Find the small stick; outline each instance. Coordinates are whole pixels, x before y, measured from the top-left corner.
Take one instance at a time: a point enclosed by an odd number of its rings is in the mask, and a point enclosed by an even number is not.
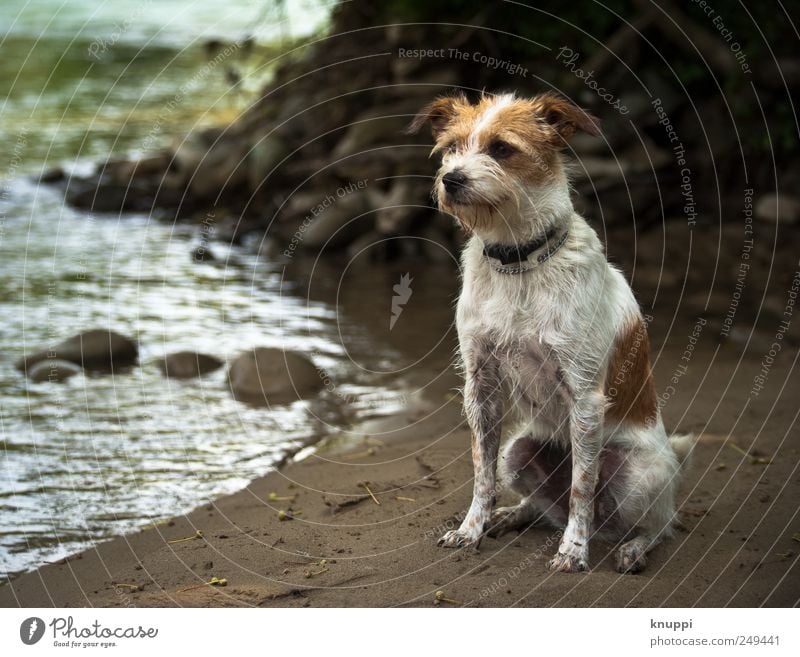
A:
[[[366,450],[361,452],[345,455],[342,458],[347,460],[365,457],[366,456],[375,456],[376,450],[371,447]]]
[[[751,464],[770,464],[771,460],[765,457],[758,457],[751,454],[734,443],[729,441],[727,444],[740,454],[750,459]]]
[[[189,537],[180,539],[171,540],[166,543],[170,544],[174,544],[189,541],[200,539],[204,538],[203,531],[197,530],[194,536]]]
[[[227,586],[227,580],[224,578],[221,579],[214,576],[209,582],[205,582],[201,584],[181,589],[176,592],[181,593],[201,588],[205,586],[218,586],[222,587]]]
[[[329,562],[324,558],[318,561],[305,561],[301,562],[297,561],[288,561],[284,563],[294,565],[315,565],[324,566]]]
[[[459,605],[463,605],[462,602],[445,597],[445,593],[441,590],[437,591],[436,590],[434,604],[438,605],[442,602]]]
[[[271,501],[294,501],[298,494],[294,494],[289,496],[280,496],[274,492],[270,492],[267,498]]]
[[[113,585],[117,588],[122,587],[128,588],[134,591],[141,591],[142,587],[139,585],[123,583],[117,583]]]
[[[396,496],[394,497],[398,500],[405,501],[414,502],[417,501],[413,498],[400,496]]]
[[[361,486],[362,485],[373,500],[376,504],[380,506],[381,504],[379,500],[377,499],[368,486],[366,482],[362,482]]]

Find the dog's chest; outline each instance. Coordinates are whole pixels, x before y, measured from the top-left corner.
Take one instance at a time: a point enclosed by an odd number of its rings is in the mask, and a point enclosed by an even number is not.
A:
[[[470,342],[476,338],[478,343],[488,345],[498,362],[499,370],[508,399],[521,419],[551,417],[554,421],[564,416],[571,394],[559,353],[553,344],[556,340],[554,305],[546,302],[532,290],[518,287],[505,289],[494,286],[474,284],[465,288],[460,299],[457,319],[459,332],[462,337],[462,349],[470,350]]]
[[[509,400],[520,419],[525,420],[535,417],[557,421],[567,412],[572,393],[558,354],[552,346],[535,338],[521,338],[508,345],[499,345],[496,350],[498,358],[501,378]]]

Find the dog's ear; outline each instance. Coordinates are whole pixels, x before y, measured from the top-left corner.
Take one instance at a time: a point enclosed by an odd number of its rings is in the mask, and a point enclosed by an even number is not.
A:
[[[439,135],[444,131],[455,116],[460,106],[470,105],[465,95],[460,93],[452,96],[443,96],[436,99],[432,102],[421,109],[406,129],[406,134],[416,134],[425,123],[430,122],[432,132],[434,139],[438,139]]]
[[[554,93],[548,92],[535,96],[531,101],[532,105],[537,116],[541,119],[555,131],[554,146],[565,146],[567,141],[579,130],[583,131],[593,136],[600,136],[600,120],[563,97]]]

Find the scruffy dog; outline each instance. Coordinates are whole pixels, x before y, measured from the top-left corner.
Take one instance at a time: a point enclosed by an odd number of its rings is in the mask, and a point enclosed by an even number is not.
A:
[[[599,136],[598,121],[559,95],[544,93],[531,99],[485,94],[474,105],[463,95],[438,98],[418,114],[408,129],[413,133],[429,122],[443,161],[434,186],[440,209],[453,215],[470,237],[462,255],[463,287],[457,307],[457,327],[465,377],[464,409],[472,434],[474,489],[472,502],[459,529],[447,532],[438,543],[446,547],[478,546],[485,531],[493,535],[539,522],[564,527],[560,548],[548,568],[565,572],[588,571],[589,540],[596,535],[619,543],[616,560],[619,572],[638,572],[645,566],[647,552],[672,532],[675,516],[675,495],[684,464],[693,444],[692,436],[667,436],[660,416],[650,364],[646,322],[623,275],[608,263],[596,232],[573,209],[562,151],[577,130]],[[516,506],[495,509],[497,465],[501,485],[522,498]],[[501,425],[509,414],[517,429],[500,456]]]

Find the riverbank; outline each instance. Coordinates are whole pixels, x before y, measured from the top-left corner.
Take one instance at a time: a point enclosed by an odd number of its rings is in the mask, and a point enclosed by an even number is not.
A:
[[[479,606],[792,606],[798,603],[798,498],[800,483],[795,404],[792,391],[797,389],[796,350],[778,357],[760,394],[751,396],[751,381],[761,364],[755,352],[742,356],[730,346],[718,350],[704,334],[694,341],[690,365],[667,399],[663,395],[685,352],[676,335],[692,335],[692,325],[673,327],[670,346],[662,348],[664,327],[654,326],[654,359],[667,427],[701,433],[692,468],[681,491],[683,531],[653,552],[647,570],[639,576],[619,576],[613,569],[613,546],[594,541],[589,575],[551,574],[544,565],[558,544],[554,531],[539,528],[484,541],[479,553],[441,550],[435,541],[468,505],[471,487],[470,439],[451,389],[459,383],[452,372],[417,371],[413,377],[429,382],[417,403],[387,419],[362,425],[363,439],[344,450],[329,445],[251,483],[248,488],[160,525],[107,542],[60,563],[47,565],[0,587],[0,606],[236,606],[432,606],[437,590],[453,601],[440,604]],[[202,585],[214,578],[227,580],[224,587]]]

